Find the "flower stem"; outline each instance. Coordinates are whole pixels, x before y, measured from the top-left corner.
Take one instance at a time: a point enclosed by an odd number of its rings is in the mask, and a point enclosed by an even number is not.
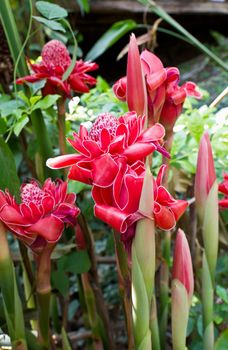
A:
[[[50,307],[51,287],[50,281],[51,265],[51,255],[55,245],[47,245],[40,254],[37,258],[37,294],[38,316],[38,338],[40,343],[43,347],[43,349],[49,349],[50,340],[49,321],[49,311]]]
[[[21,301],[19,297],[16,281],[14,267],[11,258],[6,235],[5,229],[2,223],[0,222],[0,282],[0,287],[3,299],[3,303],[5,316],[9,334],[11,339],[12,345],[13,350],[27,350],[25,335],[24,321]]]
[[[125,317],[126,326],[128,338],[128,350],[133,350],[134,348],[133,326],[132,315],[132,311],[131,292],[130,288],[131,282],[130,270],[128,262],[128,257],[125,249],[124,248],[123,244],[120,239],[120,235],[118,232],[114,231],[115,248],[117,261],[118,281],[119,286],[119,290],[123,305]]]

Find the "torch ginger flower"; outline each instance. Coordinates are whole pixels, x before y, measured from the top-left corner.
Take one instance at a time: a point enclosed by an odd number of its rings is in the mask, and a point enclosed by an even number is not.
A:
[[[64,97],[71,97],[71,90],[81,93],[89,92],[89,87],[96,85],[96,79],[86,73],[98,69],[98,64],[91,62],[85,62],[81,60],[77,61],[73,70],[67,79],[63,81],[62,79],[64,74],[72,62],[68,51],[64,44],[57,40],[52,40],[43,46],[41,54],[42,59],[40,63],[34,64],[28,61],[31,68],[34,73],[30,75],[17,79],[17,84],[22,84],[26,82],[33,83],[45,79],[46,81],[45,85],[42,91],[43,96],[50,94],[59,94]]]
[[[117,162],[117,159],[123,155],[126,159],[128,164],[132,164],[138,160],[145,160],[145,157],[157,149],[162,152],[165,151],[160,145],[165,134],[164,127],[158,123],[145,130],[143,128],[145,120],[144,116],[137,117],[136,112],[129,112],[117,119],[117,118],[108,113],[100,114],[89,132],[84,125],[80,126],[79,134],[73,133],[74,140],[68,139],[68,141],[79,154],[70,154],[48,159],[47,164],[50,168],[62,168],[71,166],[68,178],[102,187],[107,187],[112,184],[119,170]]]
[[[64,224],[75,225],[76,223],[76,218],[80,212],[74,203],[75,203],[76,195],[72,193],[67,194],[67,183],[57,179],[56,182],[52,182],[51,179],[47,179],[42,187],[36,182],[34,180],[21,186],[20,194],[22,202],[19,205],[7,190],[4,192],[0,191],[0,219],[10,231],[14,233],[19,239],[29,246],[34,252],[38,253],[43,250],[48,243],[55,244],[60,238],[64,228]]]
[[[219,200],[219,204],[220,208],[228,208],[228,173],[226,173],[222,176],[224,177],[224,181],[221,183],[220,183],[218,188],[219,192],[223,193],[225,197],[223,199]]]
[[[121,233],[121,238],[125,245],[128,252],[135,233],[135,222],[148,215],[139,211],[139,207],[145,172],[145,167],[142,161],[138,161],[131,165],[126,164],[126,159],[120,158],[118,161],[119,168],[118,173],[112,185],[105,188],[94,186],[92,191],[92,195],[95,202],[94,212],[95,216],[111,226],[117,231]],[[162,185],[162,180],[166,166],[162,166],[156,179],[153,184],[154,193],[150,193],[154,198],[154,208],[153,213],[151,212],[150,218],[155,220],[155,225],[159,228],[165,230],[170,230],[175,227],[177,221],[184,212],[188,205],[186,201],[174,199]]]

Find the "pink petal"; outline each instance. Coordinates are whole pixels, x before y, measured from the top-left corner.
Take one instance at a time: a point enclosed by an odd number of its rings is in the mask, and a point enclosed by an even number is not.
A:
[[[154,54],[151,52],[147,50],[144,50],[141,54],[140,56],[144,71],[146,75],[148,75],[158,71],[162,69],[163,67],[163,65],[159,58]]]
[[[122,101],[126,101],[126,95],[127,81],[127,77],[124,77],[120,79],[113,85],[113,90],[117,98]]]
[[[11,206],[7,205],[5,205],[2,209],[0,213],[0,219],[6,224],[11,224],[15,225],[28,226],[30,223],[29,217],[25,217],[20,214],[16,209]]]

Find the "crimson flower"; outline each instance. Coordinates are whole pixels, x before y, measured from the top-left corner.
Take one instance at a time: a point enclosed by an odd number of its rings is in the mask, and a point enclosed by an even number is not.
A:
[[[158,123],[145,130],[143,128],[145,120],[144,116],[137,117],[136,112],[129,112],[117,119],[116,117],[108,113],[100,114],[89,132],[84,125],[80,126],[79,134],[73,133],[74,140],[68,139],[68,141],[79,154],[72,154],[64,155],[47,160],[47,166],[54,169],[57,168],[71,167],[68,177],[71,179],[83,182],[89,184],[93,184],[102,187],[107,187],[112,184],[119,170],[117,162],[118,158],[124,156],[128,164],[132,164],[139,160],[145,160],[145,157],[150,154],[155,150],[164,151],[160,144],[165,134],[164,127]]]
[[[224,194],[224,198],[219,201],[219,204],[220,208],[228,208],[228,173],[224,173],[223,178],[224,176],[224,181],[221,183],[220,183],[218,188],[219,192],[223,193]]]
[[[117,231],[121,233],[121,238],[128,251],[135,233],[135,223],[140,219],[149,216],[139,211],[139,206],[141,194],[145,173],[145,167],[143,162],[137,161],[133,164],[131,166],[127,164],[125,158],[118,158],[118,172],[114,180],[113,184],[108,187],[103,187],[93,186],[92,195],[95,203],[94,210],[95,216],[111,226]],[[188,205],[186,201],[174,199],[166,189],[162,185],[162,180],[166,166],[163,165],[160,170],[156,180],[154,180],[154,193],[150,193],[154,198],[154,211],[151,215],[151,219],[154,218],[156,226],[163,230],[171,230],[176,224],[176,222],[184,212]]]
[[[79,213],[79,210],[74,203],[75,203],[76,195],[72,193],[67,194],[67,183],[57,179],[56,182],[52,182],[51,179],[47,179],[42,187],[34,180],[21,186],[20,194],[22,203],[18,204],[8,191],[0,191],[0,219],[6,226],[13,233],[22,241],[29,246],[34,251],[38,253],[49,243],[55,244],[60,238],[64,228],[64,224],[75,225],[76,223],[76,218]]]
[[[166,94],[165,99],[161,113],[159,121],[165,128],[167,132],[172,132],[175,123],[179,115],[181,114],[184,102],[187,96],[191,96],[200,99],[202,96],[200,92],[196,90],[197,86],[192,82],[187,82],[181,86],[178,86],[180,75],[178,68],[167,68],[166,89]]]
[[[17,79],[17,84],[22,84],[26,82],[33,83],[45,79],[46,82],[42,90],[43,96],[50,94],[59,94],[65,97],[70,97],[71,93],[71,90],[81,93],[88,92],[90,87],[96,85],[96,79],[87,74],[89,72],[98,69],[98,64],[91,62],[85,62],[81,60],[77,61],[73,70],[70,75],[66,80],[62,80],[64,74],[72,62],[68,51],[64,44],[57,40],[52,40],[43,46],[41,54],[42,59],[40,63],[32,64],[29,60],[28,62],[33,72],[32,74],[21,78]]]

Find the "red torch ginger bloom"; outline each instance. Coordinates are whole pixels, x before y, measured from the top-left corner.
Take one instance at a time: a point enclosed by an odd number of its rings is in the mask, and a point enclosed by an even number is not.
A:
[[[22,202],[19,205],[7,190],[4,192],[0,191],[0,219],[6,226],[13,233],[22,241],[29,246],[33,251],[39,253],[48,243],[55,244],[60,238],[64,228],[64,224],[75,225],[77,215],[79,214],[79,210],[74,203],[75,203],[76,195],[72,193],[67,194],[67,183],[57,179],[56,182],[52,182],[51,179],[47,179],[42,187],[37,182],[33,181],[22,185],[20,193]]]
[[[94,212],[95,216],[111,226],[117,231],[121,233],[121,238],[125,245],[127,250],[130,251],[130,247],[135,233],[135,222],[144,217],[148,217],[148,215],[139,211],[139,206],[145,173],[145,167],[142,161],[137,161],[133,164],[131,166],[127,164],[125,158],[120,158],[118,161],[118,172],[112,185],[105,188],[94,186],[92,191],[92,195],[95,202]],[[176,222],[184,212],[188,205],[186,201],[180,200],[175,200],[161,184],[163,175],[164,175],[165,166],[162,166],[160,170],[157,178],[154,182],[154,194],[150,194],[154,196],[154,211],[149,218],[153,219],[154,218],[156,226],[164,230],[171,230],[176,224]]]
[[[46,81],[45,85],[42,91],[43,96],[50,94],[59,94],[65,97],[70,97],[71,93],[71,90],[81,93],[88,92],[90,87],[96,85],[96,79],[86,73],[98,68],[97,63],[88,62],[84,62],[81,60],[77,61],[73,70],[70,75],[66,80],[62,80],[64,74],[72,62],[68,51],[64,44],[57,40],[52,40],[43,46],[41,54],[42,59],[40,63],[32,64],[29,60],[29,64],[33,72],[33,74],[17,79],[17,84],[22,84],[26,82],[33,83],[45,79]]]
[[[172,277],[173,281],[175,279],[182,283],[186,290],[188,295],[189,301],[191,301],[194,289],[194,281],[193,274],[192,261],[189,247],[187,239],[184,233],[181,229],[179,229],[176,236],[174,252],[173,265]]]
[[[129,112],[117,119],[117,118],[108,113],[100,114],[89,132],[82,124],[80,127],[79,134],[73,133],[74,140],[68,139],[68,141],[79,154],[69,154],[47,160],[47,165],[51,168],[58,168],[71,167],[68,177],[71,179],[103,187],[107,187],[112,184],[119,170],[117,162],[118,158],[124,156],[128,164],[132,164],[139,160],[145,160],[145,157],[157,149],[162,152],[163,148],[159,144],[162,140],[165,133],[162,125],[156,124],[145,130],[143,128],[145,120],[145,116],[138,116],[133,112]]]
[[[219,192],[223,193],[225,197],[219,201],[219,204],[220,208],[228,208],[228,173],[226,173],[222,176],[224,177],[224,181],[221,183],[220,183],[218,188]]]
[[[172,132],[173,128],[178,117],[182,111],[183,105],[187,96],[191,96],[199,99],[202,97],[201,93],[197,90],[197,86],[192,82],[187,82],[181,86],[178,86],[180,75],[178,68],[167,68],[166,91],[165,99],[159,120],[165,128],[167,133]]]

